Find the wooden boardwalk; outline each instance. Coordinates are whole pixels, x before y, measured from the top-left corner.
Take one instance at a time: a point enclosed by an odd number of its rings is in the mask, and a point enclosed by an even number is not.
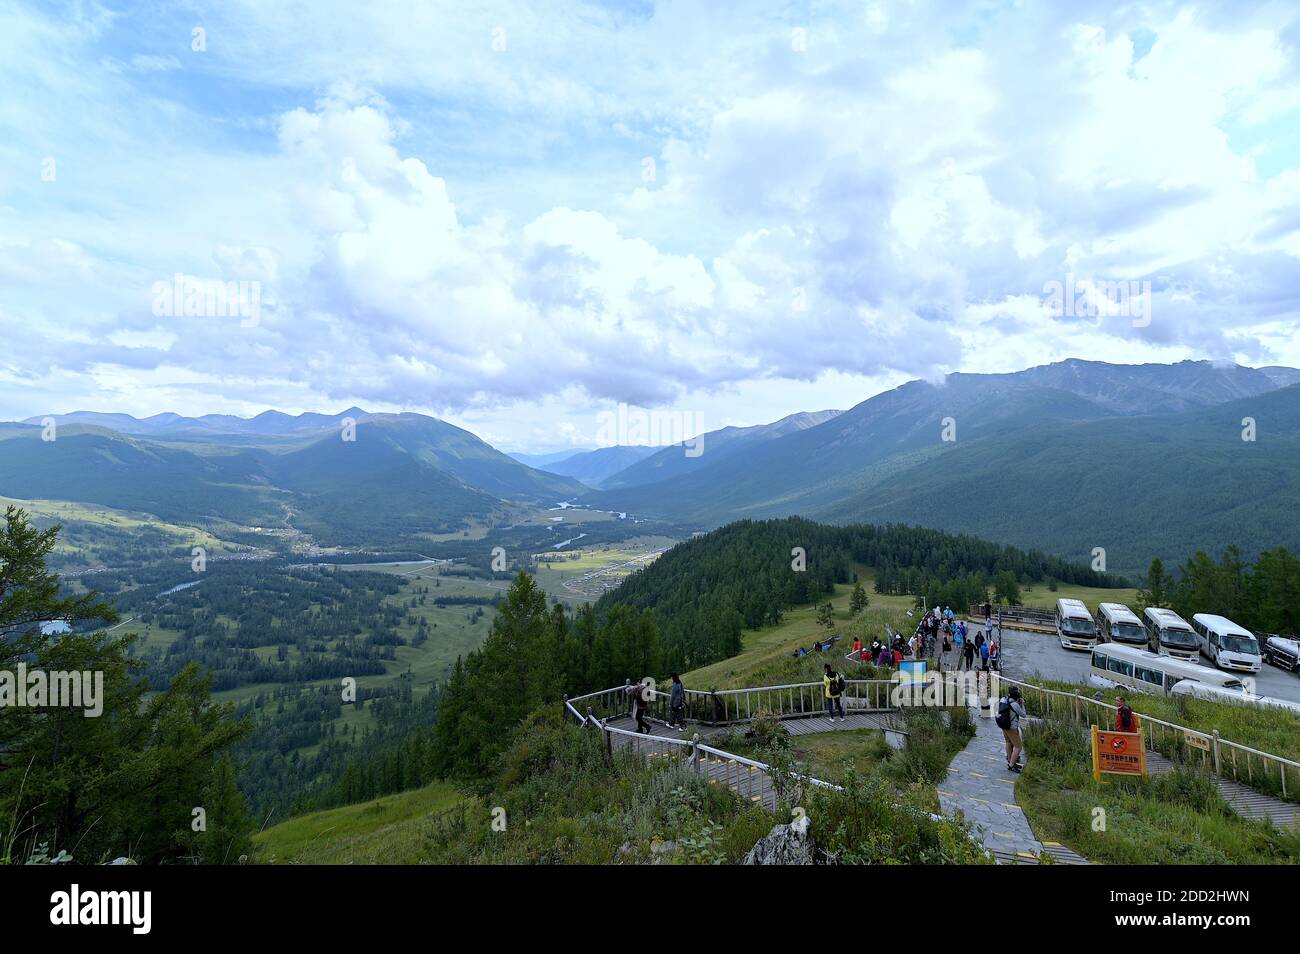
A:
[[[688,740],[697,735],[702,743],[708,744],[709,739],[745,730],[745,725],[718,726],[701,723],[689,723],[684,731],[671,728],[664,722],[650,718],[651,730],[650,734],[631,737],[615,733],[611,735],[611,746],[617,748],[633,748],[649,759],[687,759],[691,755],[688,747],[660,741],[664,739]],[[743,798],[773,812],[777,810],[776,792],[770,778],[764,770],[733,759],[702,752],[699,761],[700,773],[710,783],[731,788]],[[779,724],[792,736],[838,731],[851,731],[892,727],[888,713],[862,713],[858,712],[833,722],[825,716],[784,719]],[[631,732],[636,732],[635,720],[627,715],[605,721],[607,726]]]
[[[1211,777],[1222,796],[1238,815],[1251,820],[1269,820],[1278,828],[1300,825],[1300,804],[1287,801],[1259,792],[1233,780],[1213,775]],[[1148,772],[1154,776],[1168,772],[1175,764],[1159,753],[1148,751],[1147,756]]]
[[[849,731],[867,729],[881,730],[894,727],[889,713],[872,712],[851,714],[842,719],[831,720],[824,716],[783,720],[781,724],[787,733],[793,736],[838,731]]]
[[[1064,844],[1038,840],[1015,800],[1014,776],[1005,771],[1000,734],[991,728],[991,720],[975,717],[976,737],[952,761],[947,778],[937,787],[943,811],[950,816],[959,812],[972,823],[985,848],[999,864],[1039,864],[1045,854],[1058,864],[1083,865],[1091,863]],[[688,741],[697,736],[702,743],[746,730],[746,724],[718,725],[690,722],[684,730],[670,728],[663,721],[650,718],[651,734],[632,737],[611,732],[610,743],[614,748],[633,748],[648,759],[690,759],[691,747],[666,740]],[[698,764],[700,773],[710,784],[726,786],[741,797],[774,813],[777,809],[776,791],[766,771],[732,757],[701,752]],[[1237,782],[1216,776],[1213,780],[1226,801],[1243,818],[1271,821],[1277,827],[1300,825],[1300,806],[1259,792]],[[898,723],[894,714],[886,712],[850,712],[847,718],[831,720],[823,715],[788,718],[779,723],[793,737],[829,732],[893,729]],[[1169,771],[1173,763],[1157,753],[1148,752],[1148,766],[1153,776]],[[626,715],[605,721],[607,726],[635,733],[635,719]]]

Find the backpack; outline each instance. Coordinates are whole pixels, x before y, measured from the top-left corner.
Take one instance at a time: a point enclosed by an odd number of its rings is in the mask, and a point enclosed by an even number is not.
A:
[[[843,694],[846,688],[846,681],[843,675],[838,674],[835,681],[836,686],[836,690],[838,693]]]
[[[1009,699],[1004,698],[999,701],[999,707],[995,722],[998,727],[1005,730],[1011,728],[1011,704]]]

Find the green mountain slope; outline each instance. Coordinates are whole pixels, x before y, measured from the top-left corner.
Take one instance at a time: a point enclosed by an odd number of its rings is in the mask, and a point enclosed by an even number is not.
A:
[[[288,493],[267,483],[260,455],[241,451],[200,456],[188,451],[139,440],[98,428],[71,425],[59,428],[56,440],[43,441],[40,427],[9,426],[0,435],[0,493],[10,497],[50,499],[92,503],[152,514],[165,520],[184,523],[221,519],[249,525],[279,525]]]
[[[844,522],[911,521],[989,536],[1019,546],[1036,545],[1078,561],[1090,560],[1093,547],[1105,547],[1110,569],[1126,574],[1143,568],[1153,556],[1179,560],[1200,548],[1215,553],[1236,542],[1248,556],[1276,545],[1300,547],[1300,397],[1300,385],[1271,393],[1181,414],[1052,424],[1027,431],[956,443],[893,474],[867,489],[813,512],[818,518]],[[1243,419],[1257,420],[1257,441],[1242,441]]]
[[[660,447],[639,445],[617,445],[575,454],[560,460],[536,466],[545,472],[571,477],[591,487],[599,487],[602,482],[650,456],[662,452]]]
[[[746,427],[729,427],[707,432],[700,438],[691,442],[692,457],[687,452],[688,448],[682,443],[666,447],[610,476],[602,482],[602,487],[613,488],[633,487],[671,479],[699,472],[721,460],[748,449],[829,421],[842,412],[832,410],[792,414],[773,423]]]
[[[268,527],[295,526],[311,533],[324,545],[385,546],[414,541],[421,534],[450,532],[506,514],[512,504],[549,504],[574,497],[587,489],[575,479],[535,470],[499,452],[469,432],[433,418],[405,415],[368,415],[356,425],[355,440],[344,440],[338,427],[330,426],[308,438],[250,446],[241,438],[237,447],[220,437],[162,442],[77,423],[61,424],[53,441],[41,441],[41,427],[17,424],[0,427],[0,494],[25,499],[52,499],[105,505],[154,515],[168,521],[205,524],[220,521]],[[281,415],[263,426],[300,426],[302,420]]]
[[[650,515],[668,514],[714,527],[732,520],[797,514],[842,522],[903,521],[964,531],[1023,546],[1038,546],[1076,560],[1090,559],[1091,548],[1112,542],[1114,565],[1132,573],[1145,550],[1131,529],[1135,523],[1107,503],[1072,505],[1069,491],[1089,469],[1091,459],[1134,453],[1132,423],[1140,415],[1157,421],[1190,419],[1221,406],[1229,416],[1277,394],[1285,373],[1199,362],[1135,366],[1069,361],[1007,375],[949,374],[939,385],[916,381],[874,397],[822,424],[713,458],[707,444],[695,471],[653,483],[594,492],[583,499],[594,506]],[[1155,540],[1173,557],[1243,539],[1233,528],[1259,530],[1248,544],[1262,547],[1276,542],[1265,521],[1229,509],[1226,498],[1213,514],[1146,500],[1141,523],[1179,522],[1180,533]],[[1159,470],[1164,480],[1176,479],[1180,460],[1197,458],[1209,486],[1232,487],[1237,460],[1216,450],[1211,456],[1184,428],[1163,437],[1155,423],[1149,439],[1168,442]],[[1262,478],[1248,489],[1266,514],[1286,509],[1284,484]],[[1040,467],[1039,456],[1051,448],[1060,462]],[[1119,493],[1117,480],[1106,482],[1107,494]],[[986,449],[976,468],[975,448]]]

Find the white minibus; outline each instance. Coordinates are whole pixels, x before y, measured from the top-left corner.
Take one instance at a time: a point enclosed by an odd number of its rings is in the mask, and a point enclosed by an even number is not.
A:
[[[1057,600],[1055,613],[1057,634],[1062,648],[1085,650],[1092,648],[1098,641],[1096,625],[1083,602],[1076,599],[1061,598]]]
[[[1201,653],[1221,668],[1233,671],[1259,672],[1263,666],[1258,641],[1252,633],[1223,616],[1197,613],[1192,617],[1192,625],[1198,636]]]
[[[1171,696],[1188,695],[1198,698],[1216,702],[1256,706],[1266,708],[1280,709],[1296,715],[1300,715],[1300,703],[1273,697],[1256,695],[1249,691],[1241,692],[1184,680],[1171,689]]]
[[[1131,646],[1108,643],[1094,647],[1091,654],[1089,684],[1103,688],[1124,688],[1155,695],[1170,695],[1179,683],[1188,682],[1243,696],[1247,690],[1240,680],[1231,675],[1212,668]]]
[[[1100,603],[1098,609],[1097,619],[1100,637],[1106,642],[1125,643],[1145,646],[1147,641],[1146,633],[1139,618],[1125,604],[1111,603]]]
[[[1196,661],[1199,657],[1199,642],[1195,632],[1190,625],[1172,610],[1164,608],[1148,607],[1143,614],[1143,622],[1146,630],[1148,649],[1153,652],[1172,656],[1179,659]]]

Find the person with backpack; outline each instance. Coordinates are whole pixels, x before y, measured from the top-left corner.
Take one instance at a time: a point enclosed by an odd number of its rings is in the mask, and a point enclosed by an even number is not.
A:
[[[965,669],[969,671],[974,669],[974,659],[976,648],[975,642],[969,636],[963,640],[962,648],[964,659]]]
[[[649,703],[651,696],[651,690],[647,681],[628,684],[626,691],[631,701],[632,714],[635,718],[637,732],[648,734],[651,729],[646,717],[649,707]]]
[[[981,638],[979,641],[979,650],[982,670],[987,673],[989,671],[990,651],[990,644]]]
[[[1020,689],[1016,686],[1012,686],[1006,695],[999,699],[998,710],[995,721],[999,728],[1003,731],[1006,748],[1007,770],[1017,773],[1021,772],[1020,757],[1023,750],[1023,742],[1020,730],[1020,720],[1028,716],[1021,699]]]
[[[670,708],[670,727],[680,730],[685,729],[686,696],[684,687],[677,672],[672,672],[671,677],[672,683],[669,702]]]
[[[1128,704],[1125,697],[1121,695],[1116,698],[1117,708],[1114,728],[1116,732],[1135,733],[1139,731],[1140,722],[1136,714]]]
[[[844,678],[827,663],[824,668],[823,686],[828,714],[830,721],[834,722],[837,709],[842,722],[845,718],[845,714],[841,699],[845,686]]]

